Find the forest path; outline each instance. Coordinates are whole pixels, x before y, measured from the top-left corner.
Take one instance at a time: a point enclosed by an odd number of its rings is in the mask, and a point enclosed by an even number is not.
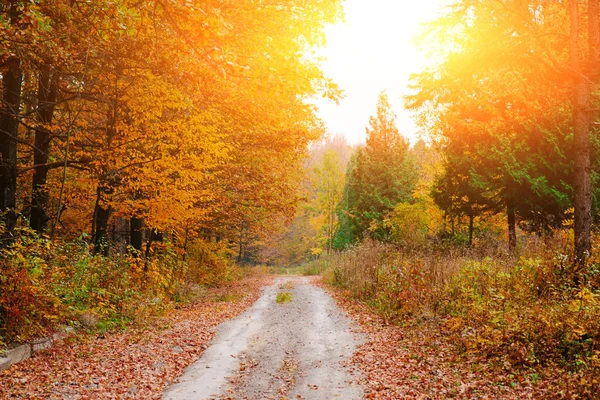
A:
[[[362,336],[352,330],[351,323],[325,291],[311,283],[312,279],[307,277],[280,277],[272,285],[264,288],[261,298],[243,314],[221,325],[216,336],[198,361],[188,367],[177,383],[169,387],[164,393],[164,399],[175,400],[198,399],[341,399],[350,400],[363,398],[363,391],[358,382],[358,373],[348,363],[358,344],[363,340]],[[277,294],[286,292],[292,295],[291,302],[277,303]]]

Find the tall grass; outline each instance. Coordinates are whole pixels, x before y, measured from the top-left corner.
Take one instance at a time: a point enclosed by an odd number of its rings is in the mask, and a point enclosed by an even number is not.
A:
[[[574,288],[569,272],[569,259],[566,255],[568,239],[557,236],[552,244],[533,238],[520,249],[519,256],[509,257],[497,249],[453,247],[415,250],[410,251],[373,241],[366,241],[332,257],[331,266],[324,278],[342,288],[351,296],[369,304],[388,321],[403,324],[415,324],[432,323],[452,339],[460,352],[478,352],[500,356],[514,365],[530,365],[557,362],[576,368],[584,366],[600,371],[600,265],[593,261],[587,272],[586,284]]]

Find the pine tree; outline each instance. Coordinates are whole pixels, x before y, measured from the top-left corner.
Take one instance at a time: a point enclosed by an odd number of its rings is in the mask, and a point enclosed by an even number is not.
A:
[[[371,237],[378,240],[385,240],[389,238],[389,228],[384,227],[383,221],[386,215],[400,202],[410,202],[417,182],[417,170],[414,160],[410,155],[408,143],[395,126],[396,117],[392,110],[386,93],[382,92],[379,96],[376,115],[372,116],[367,131],[366,146],[358,150],[356,156],[356,167],[349,165],[346,187],[340,213],[341,229],[336,240],[336,247],[367,237]]]

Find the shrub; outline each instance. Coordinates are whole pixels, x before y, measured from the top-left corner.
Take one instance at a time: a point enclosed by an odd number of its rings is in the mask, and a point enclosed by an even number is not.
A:
[[[426,321],[439,321],[438,325],[462,351],[483,353],[489,356],[496,356],[515,365],[525,366],[539,363],[560,362],[577,369],[584,365],[590,368],[600,368],[597,345],[600,341],[600,297],[596,277],[596,263],[588,267],[586,286],[574,288],[570,283],[561,250],[552,250],[543,246],[536,249],[523,249],[524,256],[514,259],[507,257],[485,257],[474,249],[401,250],[396,247],[371,241],[366,241],[342,253],[336,254],[332,259],[330,282],[343,288],[354,297],[368,303],[388,321],[417,324]]]
[[[428,235],[430,234],[430,226],[432,223],[432,219],[424,203],[418,202],[414,204],[404,203],[398,204],[388,218],[384,222],[384,226],[390,229],[390,235],[393,242],[406,247],[411,247],[424,246],[427,242]]]
[[[206,285],[217,285],[239,279],[243,274],[242,269],[233,262],[229,254],[227,254],[228,249],[224,245],[217,243],[212,243],[201,239],[198,239],[193,242],[188,251],[188,268],[187,279],[199,284]]]

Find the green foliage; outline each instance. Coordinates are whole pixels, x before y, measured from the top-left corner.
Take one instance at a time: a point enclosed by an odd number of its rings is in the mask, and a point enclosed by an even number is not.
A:
[[[342,199],[338,207],[338,217],[339,225],[333,240],[333,245],[335,249],[344,249],[355,242],[357,236],[355,218],[356,199],[357,193],[355,192],[356,186],[356,171],[358,150],[352,153],[347,166],[345,183],[342,194]]]
[[[390,232],[383,222],[387,215],[399,202],[410,202],[416,186],[418,175],[416,163],[409,151],[408,143],[402,136],[395,125],[396,117],[393,113],[386,94],[382,93],[379,97],[376,116],[371,117],[367,135],[366,147],[358,149],[354,160],[349,163],[343,198],[340,209],[340,228],[334,241],[336,248],[342,248],[364,237],[372,237],[380,240],[389,238]]]
[[[285,291],[287,292],[278,292],[276,296],[276,302],[280,304],[291,302],[293,300],[293,296],[292,293]]]
[[[441,44],[433,65],[413,77],[415,91],[407,103],[408,107],[419,111],[422,123],[440,148],[444,157],[444,172],[439,174],[433,195],[438,205],[450,216],[468,215],[477,217],[489,212],[497,213],[508,207],[515,210],[518,223],[523,230],[540,233],[562,227],[564,222],[571,219],[574,181],[574,161],[576,154],[573,141],[572,94],[557,66],[540,60],[545,57],[556,61],[569,51],[569,40],[556,40],[568,38],[568,8],[563,4],[540,8],[537,13],[520,14],[526,3],[514,2],[510,3],[457,1],[453,9],[439,18],[430,33]],[[592,154],[592,181],[597,180],[598,157]],[[590,131],[592,143],[597,141],[597,129]],[[591,145],[589,149],[597,154],[597,146]],[[597,192],[599,186],[594,182],[592,191]]]

